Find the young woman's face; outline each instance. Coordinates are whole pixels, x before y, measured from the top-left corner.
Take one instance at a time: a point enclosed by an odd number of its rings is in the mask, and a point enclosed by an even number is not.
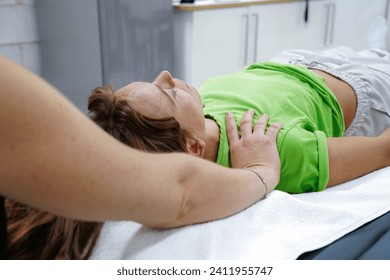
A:
[[[198,92],[195,88],[178,79],[173,78],[168,71],[162,71],[155,79],[153,83],[139,82],[133,82],[118,90],[116,94],[120,95],[131,103],[137,111],[147,117],[154,119],[160,119],[170,117],[174,117],[180,124],[182,128],[187,130],[200,136],[205,132],[205,122],[203,112],[203,105]]]

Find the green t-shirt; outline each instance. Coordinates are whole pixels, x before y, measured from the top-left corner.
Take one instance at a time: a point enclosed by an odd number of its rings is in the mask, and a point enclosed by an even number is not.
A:
[[[323,190],[327,185],[329,175],[327,142],[325,137],[335,137],[342,136],[344,131],[344,123],[341,109],[334,95],[326,86],[322,77],[303,67],[267,62],[252,65],[243,71],[210,79],[198,90],[205,105],[204,111],[205,116],[214,119],[220,127],[220,143],[218,152],[217,163],[229,167],[229,147],[227,138],[225,117],[228,111],[234,113],[238,127],[243,114],[250,108],[255,111],[255,121],[264,112],[270,116],[269,123],[282,123],[283,127],[278,136],[277,144],[281,160],[281,180],[276,189],[292,193],[298,193]]]

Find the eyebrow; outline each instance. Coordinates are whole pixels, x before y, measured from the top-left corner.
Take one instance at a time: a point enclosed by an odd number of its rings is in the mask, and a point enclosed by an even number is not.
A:
[[[168,93],[166,91],[156,84],[152,83],[166,96],[167,96],[171,103],[174,104],[174,101],[172,95],[171,95]]]

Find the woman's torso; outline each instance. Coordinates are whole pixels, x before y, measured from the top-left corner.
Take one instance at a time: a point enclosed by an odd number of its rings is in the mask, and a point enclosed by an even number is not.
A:
[[[205,104],[204,113],[218,123],[221,129],[217,163],[229,167],[229,149],[224,118],[227,112],[233,112],[238,119],[249,108],[254,109],[257,116],[263,113],[268,113],[270,117],[270,122],[278,122],[284,125],[278,137],[277,143],[282,163],[281,180],[278,189],[295,193],[310,191],[319,191],[326,187],[328,176],[328,161],[326,137],[338,137],[343,135],[345,129],[343,115],[343,111],[335,94],[341,95],[343,86],[326,76],[325,82],[323,76],[298,66],[293,66],[270,63],[261,63],[252,66],[243,71],[224,76],[211,79],[200,88],[200,93]],[[330,85],[336,93],[331,92]]]
[[[357,103],[357,98],[355,93],[351,86],[345,82],[323,71],[309,68],[312,71],[323,78],[325,83],[335,96],[339,103],[343,113],[345,126],[345,130],[350,126],[356,113]]]

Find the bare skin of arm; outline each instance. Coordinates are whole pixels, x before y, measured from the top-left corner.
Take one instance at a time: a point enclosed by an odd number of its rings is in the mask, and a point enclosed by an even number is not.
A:
[[[352,137],[330,138],[327,139],[328,144],[329,164],[329,179],[328,186],[333,186],[364,175],[379,169],[390,165],[390,131],[388,128],[382,135],[375,137]]]
[[[0,56],[0,96],[1,100],[0,121],[0,194],[50,212],[76,219],[96,221],[113,220],[131,220],[154,227],[174,227],[217,219],[239,212],[262,198],[265,193],[264,187],[256,175],[246,169],[228,169],[195,157],[183,154],[149,154],[129,148],[113,138],[91,121],[56,90],[44,81],[28,71]],[[280,128],[276,127],[272,132],[255,133],[233,140],[237,149],[245,151],[245,161],[254,164],[253,168],[264,175],[271,190],[277,185],[280,170],[270,171],[271,165],[265,165],[267,154],[258,144],[263,141],[272,145]],[[238,152],[234,157],[236,162],[244,162]],[[248,123],[252,120],[250,114],[246,114],[243,121]]]

